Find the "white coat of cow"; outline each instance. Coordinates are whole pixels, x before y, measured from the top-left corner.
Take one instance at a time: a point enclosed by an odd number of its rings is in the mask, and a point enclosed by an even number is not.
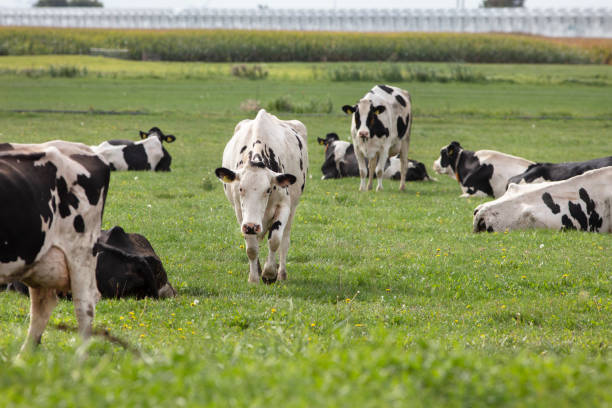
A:
[[[593,232],[612,232],[611,210],[612,198],[612,166],[589,171],[578,176],[562,181],[531,184],[510,184],[506,193],[501,197],[493,201],[481,205],[476,208],[474,213],[473,228],[474,232],[486,231],[490,232],[534,228],[557,229],[574,229]]]
[[[31,299],[30,326],[22,351],[30,344],[34,345],[39,343],[52,311],[57,302],[56,291],[72,292],[80,334],[85,338],[91,336],[95,305],[99,297],[95,278],[96,258],[94,246],[100,233],[104,204],[109,182],[110,170],[109,165],[84,145],[60,141],[54,141],[39,145],[0,144],[0,258],[0,284],[20,280],[28,285]]]
[[[216,169],[215,174],[224,184],[225,194],[234,208],[236,216],[246,243],[246,251],[249,261],[249,282],[258,283],[260,275],[265,283],[287,279],[286,260],[290,242],[290,232],[295,211],[305,186],[308,165],[307,138],[306,126],[296,120],[281,120],[261,109],[254,120],[242,120],[235,128],[233,136],[227,144],[223,154],[222,167]],[[259,243],[264,237],[268,233],[269,254],[262,273],[259,261]],[[279,263],[275,262],[277,250],[279,254]]]
[[[400,190],[404,190],[406,174],[408,167],[408,153],[412,120],[411,109],[411,99],[408,92],[400,88],[384,85],[378,85],[373,88],[355,105],[346,105],[341,109],[347,114],[352,114],[351,133],[360,174],[360,191],[371,190],[374,173],[377,178],[377,191],[382,190],[382,182],[385,165],[389,157],[399,154],[400,164]],[[366,158],[368,163],[366,168]],[[366,186],[366,177],[368,181]]]

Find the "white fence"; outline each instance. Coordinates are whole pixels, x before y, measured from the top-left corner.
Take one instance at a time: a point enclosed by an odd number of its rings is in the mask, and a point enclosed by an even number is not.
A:
[[[527,9],[523,8],[505,9],[432,9],[428,10],[410,9],[354,9],[326,10],[306,9],[302,10],[280,9],[189,9],[176,12],[169,9],[115,9],[93,8],[41,8],[17,9],[0,8],[0,26],[24,26],[163,29],[179,28],[200,29],[208,28],[274,30],[392,32],[460,32],[475,33],[490,32],[523,33],[559,37],[591,37],[612,38],[612,9]]]

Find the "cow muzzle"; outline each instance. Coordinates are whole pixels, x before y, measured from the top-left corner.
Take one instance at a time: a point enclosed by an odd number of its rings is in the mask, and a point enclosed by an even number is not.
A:
[[[368,140],[369,136],[369,132],[367,131],[359,131],[358,134],[359,138],[364,142],[366,142]]]
[[[248,235],[255,235],[260,233],[261,231],[261,225],[260,225],[253,223],[246,223],[242,225],[242,230],[243,234]]]

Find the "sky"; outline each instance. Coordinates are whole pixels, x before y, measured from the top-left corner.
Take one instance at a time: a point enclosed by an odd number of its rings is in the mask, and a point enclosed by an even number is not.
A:
[[[106,8],[165,8],[179,10],[187,8],[255,8],[259,5],[266,5],[271,8],[317,8],[322,9],[345,8],[444,8],[455,8],[458,0],[378,0],[374,2],[370,0],[310,0],[306,2],[302,0],[100,0]],[[528,8],[612,8],[612,0],[526,0],[524,5]],[[0,0],[0,7],[29,7],[37,0]],[[482,0],[464,0],[466,8],[477,8]]]

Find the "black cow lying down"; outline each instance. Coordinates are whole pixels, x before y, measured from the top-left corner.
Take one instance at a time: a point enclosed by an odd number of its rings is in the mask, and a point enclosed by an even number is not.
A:
[[[322,179],[326,179],[348,177],[359,177],[359,169],[355,153],[353,144],[345,141],[341,141],[336,133],[328,133],[325,139],[318,137],[318,143],[325,146],[325,160],[321,168],[322,174]],[[429,177],[424,164],[409,158],[405,181],[427,181],[436,180]],[[383,178],[387,179],[400,180],[400,160],[397,155],[387,159],[384,167]],[[366,168],[368,162],[366,157]]]
[[[159,298],[175,297],[176,291],[168,281],[166,272],[161,261],[148,241],[144,236],[134,233],[127,233],[118,225],[109,230],[102,230],[96,246],[99,252],[96,268],[96,278],[98,289],[103,298],[113,298],[134,297],[141,299],[146,297]],[[28,287],[19,281],[8,284],[7,290],[14,290],[28,295]]]

